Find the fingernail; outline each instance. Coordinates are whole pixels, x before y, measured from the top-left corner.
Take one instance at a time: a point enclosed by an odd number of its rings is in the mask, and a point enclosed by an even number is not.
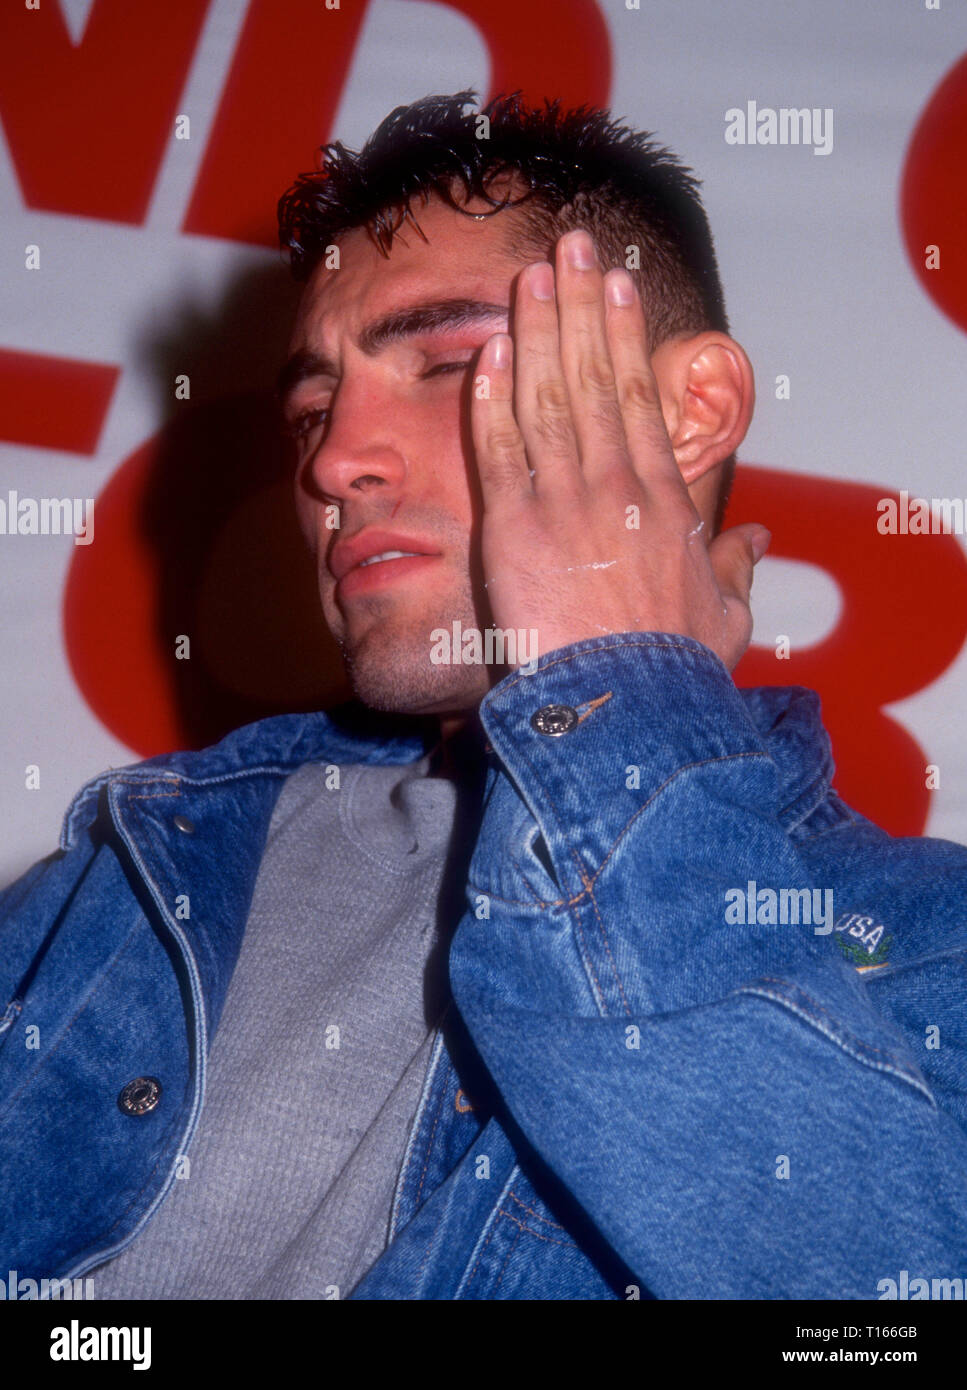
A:
[[[549,301],[554,299],[554,274],[552,266],[548,263],[544,262],[536,264],[529,269],[528,282],[531,294],[536,299],[542,301]]]
[[[512,340],[508,334],[496,334],[491,340],[491,348],[493,365],[499,369],[509,368],[511,362]]]
[[[596,260],[593,242],[587,231],[579,230],[568,234],[566,241],[566,256],[569,264],[575,269],[586,270],[594,268]]]
[[[765,553],[771,542],[772,537],[770,532],[766,528],[762,528],[754,534],[751,540],[755,564],[759,561]]]
[[[608,272],[605,278],[607,297],[612,304],[618,307],[625,307],[633,303],[635,298],[635,285],[632,277],[626,269],[615,269]]]

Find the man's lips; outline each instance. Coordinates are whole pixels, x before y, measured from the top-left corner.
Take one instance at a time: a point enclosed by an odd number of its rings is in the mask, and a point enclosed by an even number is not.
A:
[[[379,562],[368,566],[358,566],[349,571],[336,585],[335,594],[340,601],[381,590],[396,582],[437,563],[441,556],[435,555],[418,554]]]
[[[338,595],[342,597],[379,588],[412,571],[421,569],[441,555],[432,542],[418,537],[371,528],[336,543],[328,559],[328,568],[337,581]],[[396,552],[395,558],[375,559],[388,552]]]

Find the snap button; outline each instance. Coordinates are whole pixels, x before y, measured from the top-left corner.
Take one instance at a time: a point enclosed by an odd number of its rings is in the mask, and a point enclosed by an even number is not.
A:
[[[572,730],[580,720],[576,710],[568,705],[550,704],[535,712],[530,721],[533,728],[544,735],[555,737],[560,736]]]
[[[180,831],[187,834],[193,834],[195,830],[195,826],[193,822],[187,818],[181,815],[174,816],[174,825]]]
[[[154,1077],[139,1077],[125,1084],[118,1098],[118,1105],[123,1113],[131,1115],[142,1115],[152,1110],[157,1106],[161,1092],[160,1082]]]

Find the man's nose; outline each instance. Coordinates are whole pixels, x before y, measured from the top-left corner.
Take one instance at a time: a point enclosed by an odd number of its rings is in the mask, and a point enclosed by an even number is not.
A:
[[[401,442],[393,426],[396,414],[389,402],[380,402],[369,395],[365,400],[356,393],[355,400],[340,392],[340,398],[335,402],[328,428],[311,462],[311,477],[320,492],[338,502],[345,502],[370,492],[396,496],[408,472]]]

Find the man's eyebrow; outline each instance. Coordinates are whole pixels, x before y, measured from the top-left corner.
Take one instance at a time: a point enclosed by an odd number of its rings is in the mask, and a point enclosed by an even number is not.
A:
[[[276,385],[276,398],[280,405],[284,405],[288,395],[305,379],[321,376],[330,376],[335,377],[337,373],[334,364],[328,359],[306,349],[301,349],[288,359],[278,374]]]
[[[373,355],[389,344],[415,335],[446,329],[458,329],[486,321],[505,320],[509,312],[508,306],[466,298],[458,298],[414,306],[410,308],[391,312],[363,329],[359,339],[360,348],[368,355]]]
[[[359,338],[360,348],[371,357],[388,345],[422,333],[467,327],[483,322],[505,321],[510,311],[507,305],[465,298],[458,298],[418,305],[389,313],[363,328]],[[276,384],[276,398],[283,406],[289,394],[305,379],[324,376],[337,377],[339,373],[330,359],[306,349],[300,349],[286,362],[279,373]]]

